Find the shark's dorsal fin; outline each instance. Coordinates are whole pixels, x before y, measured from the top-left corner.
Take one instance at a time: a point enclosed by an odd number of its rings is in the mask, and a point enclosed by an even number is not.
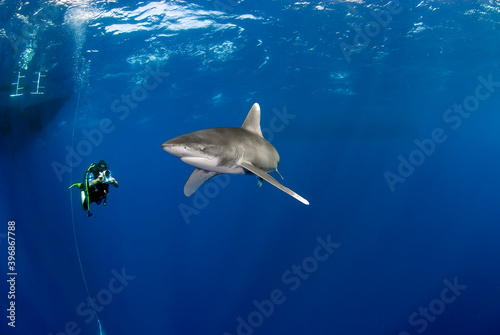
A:
[[[262,137],[264,137],[263,136],[260,125],[261,114],[260,111],[260,107],[258,103],[254,103],[247,116],[241,128],[245,129]]]

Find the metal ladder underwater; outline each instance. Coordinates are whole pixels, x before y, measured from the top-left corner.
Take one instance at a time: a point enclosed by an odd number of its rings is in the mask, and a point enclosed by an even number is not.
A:
[[[21,96],[25,93],[19,93],[19,91],[24,89],[24,88],[19,86],[20,82],[20,79],[26,77],[20,75],[20,71],[19,70],[17,78],[17,82],[12,83],[12,85],[15,85],[15,92],[14,94],[10,94],[11,97],[16,97]]]
[[[21,86],[20,85],[21,78],[25,78],[25,76],[21,75],[19,70],[18,72],[17,81],[11,84],[15,86],[15,92],[14,94],[10,94],[11,97],[16,97],[23,96],[25,93],[20,91],[25,89]],[[40,85],[41,78],[45,77],[46,76],[42,74],[43,71],[39,71],[34,73],[37,74],[37,80],[32,81],[37,84],[36,85],[36,91],[30,93],[34,95],[42,95],[46,93],[42,91],[45,87]]]
[[[39,95],[43,95],[44,93],[45,92],[40,92],[40,89],[44,89],[46,87],[40,86],[40,81],[41,77],[45,77],[45,75],[42,75],[42,73],[41,69],[38,73],[38,78],[36,79],[38,80],[32,81],[37,83],[36,91],[35,92],[31,92],[31,94]]]

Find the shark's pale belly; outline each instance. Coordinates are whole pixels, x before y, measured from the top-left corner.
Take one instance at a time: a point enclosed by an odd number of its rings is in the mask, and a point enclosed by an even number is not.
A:
[[[219,165],[217,158],[211,159],[203,157],[183,156],[185,157],[181,157],[181,160],[186,163],[195,167],[208,171],[212,171],[220,173],[235,174],[245,174],[245,170],[241,167],[236,165],[227,166]]]

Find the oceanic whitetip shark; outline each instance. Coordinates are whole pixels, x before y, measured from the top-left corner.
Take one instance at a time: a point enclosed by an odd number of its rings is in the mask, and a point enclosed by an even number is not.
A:
[[[278,153],[274,146],[263,137],[260,125],[261,112],[259,104],[255,103],[250,110],[241,128],[231,128],[227,127],[207,129],[185,134],[167,141],[162,144],[164,150],[178,157],[184,162],[196,167],[185,184],[184,190],[185,196],[191,196],[202,184],[218,174],[246,174],[253,173],[259,177],[259,187],[264,180],[298,200],[304,204],[309,205],[308,201],[290,189],[282,185],[267,172],[278,172],[277,168],[280,158]]]

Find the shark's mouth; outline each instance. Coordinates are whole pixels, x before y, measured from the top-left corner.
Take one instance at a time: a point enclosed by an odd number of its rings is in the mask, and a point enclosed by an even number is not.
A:
[[[218,160],[215,158],[210,157],[206,156],[202,157],[198,156],[192,156],[186,155],[186,156],[179,157],[182,161],[193,166],[208,170],[212,169],[218,166],[219,164]]]

